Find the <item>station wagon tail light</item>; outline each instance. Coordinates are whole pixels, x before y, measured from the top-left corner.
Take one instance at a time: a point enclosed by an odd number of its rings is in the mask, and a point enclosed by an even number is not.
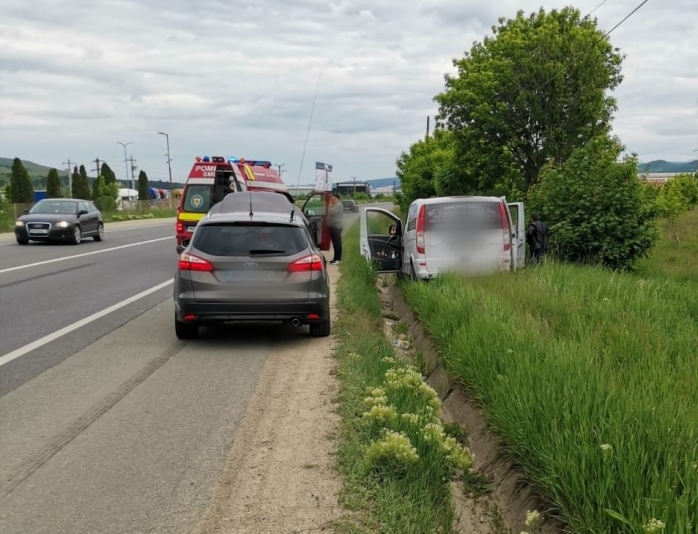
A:
[[[210,272],[214,271],[214,266],[209,261],[187,253],[182,253],[178,263],[178,269],[182,271]]]
[[[509,225],[507,213],[504,203],[500,203],[500,212],[502,225],[503,235],[503,250],[508,252],[511,248],[511,231]]]
[[[416,224],[416,246],[418,254],[425,254],[425,236],[424,232],[425,222],[425,205],[422,205],[419,211]]]
[[[301,258],[291,263],[288,268],[289,272],[305,272],[322,271],[324,268],[324,262],[321,256],[312,253],[311,255]]]

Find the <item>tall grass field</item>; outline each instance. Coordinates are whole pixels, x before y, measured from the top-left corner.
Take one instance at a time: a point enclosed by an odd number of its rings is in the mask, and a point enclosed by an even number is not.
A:
[[[480,403],[493,430],[497,432],[529,480],[551,504],[573,532],[588,534],[660,532],[679,534],[698,533],[698,268],[698,214],[691,212],[679,224],[680,247],[668,233],[638,274],[617,274],[600,269],[550,263],[544,266],[477,279],[445,276],[430,283],[404,283],[404,293],[442,352],[446,365]]]

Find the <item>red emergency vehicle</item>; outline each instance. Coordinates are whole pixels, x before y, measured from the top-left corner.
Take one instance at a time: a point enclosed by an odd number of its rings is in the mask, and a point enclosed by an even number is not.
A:
[[[188,177],[178,205],[176,227],[177,251],[181,252],[188,243],[199,220],[203,218],[213,205],[219,202],[229,193],[239,191],[272,191],[286,196],[292,204],[294,200],[289,192],[288,188],[279,175],[272,167],[272,163],[267,161],[205,156],[197,157]],[[308,219],[316,221],[319,237],[320,250],[330,250],[330,238],[325,215],[330,195],[328,192],[320,192],[311,196],[302,206],[302,210]],[[319,203],[325,206],[325,209],[305,210],[311,200],[315,206]]]

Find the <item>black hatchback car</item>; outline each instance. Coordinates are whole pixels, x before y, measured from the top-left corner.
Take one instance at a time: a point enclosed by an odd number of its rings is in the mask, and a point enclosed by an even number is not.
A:
[[[102,214],[92,202],[79,199],[43,199],[38,202],[15,221],[15,235],[17,243],[25,245],[32,241],[43,241],[66,242],[76,245],[80,243],[84,237],[91,237],[96,241],[102,241],[104,237],[104,224]]]

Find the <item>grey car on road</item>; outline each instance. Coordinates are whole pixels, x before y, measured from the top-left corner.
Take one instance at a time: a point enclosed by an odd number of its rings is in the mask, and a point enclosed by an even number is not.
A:
[[[198,337],[201,326],[231,322],[286,322],[298,327],[309,324],[309,334],[314,337],[329,337],[331,324],[329,278],[325,258],[318,248],[305,220],[292,211],[246,211],[210,213],[198,223],[191,240],[180,256],[174,281],[175,331],[178,339],[192,339]]]

